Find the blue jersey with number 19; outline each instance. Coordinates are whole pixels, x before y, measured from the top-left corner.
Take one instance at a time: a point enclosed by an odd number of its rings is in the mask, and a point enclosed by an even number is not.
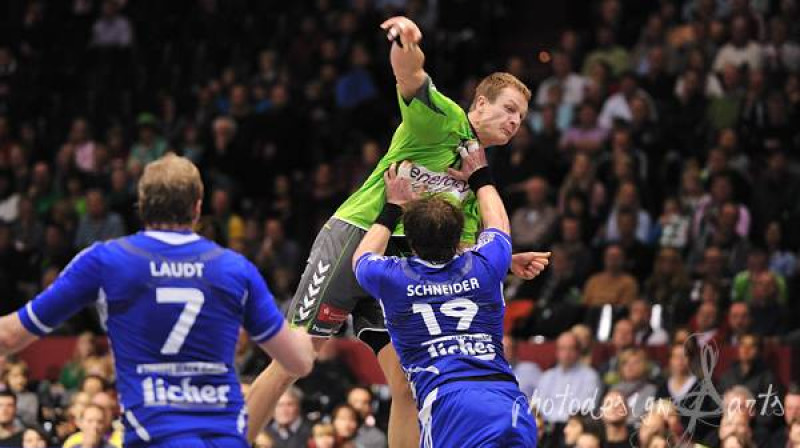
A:
[[[257,269],[242,256],[191,233],[146,231],[123,238],[93,245],[77,256],[50,287],[18,312],[22,322],[30,332],[42,336],[87,305],[96,303],[101,319],[105,322],[113,351],[125,427],[125,446],[147,445],[182,436],[232,436],[244,439],[247,423],[246,410],[233,363],[239,329],[242,324],[256,342],[265,342],[281,330],[284,320]]]
[[[381,303],[389,333],[419,404],[434,389],[445,382],[459,378],[505,374],[513,378],[511,368],[503,356],[502,333],[504,306],[502,284],[511,262],[510,236],[496,229],[487,229],[480,234],[477,245],[443,265],[430,264],[416,257],[406,258],[377,256],[367,253],[357,261],[355,272],[360,285]],[[462,387],[470,387],[470,382],[464,382]]]

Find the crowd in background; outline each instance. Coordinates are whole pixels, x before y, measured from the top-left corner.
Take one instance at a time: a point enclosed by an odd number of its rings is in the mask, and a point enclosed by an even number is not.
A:
[[[686,429],[677,404],[704,382],[689,364],[691,347],[736,346],[737,360],[716,384],[726,401],[757,399],[768,389],[778,396],[785,415],[726,407],[718,426],[693,435],[710,446],[800,446],[800,391],[780,381],[763,356],[766,346],[799,344],[800,301],[800,61],[800,3],[796,0],[605,0],[585,3],[586,28],[564,23],[552,43],[519,45],[536,32],[503,33],[516,14],[500,2],[463,2],[452,0],[325,0],[290,2],[187,0],[160,2],[113,0],[11,1],[0,32],[0,315],[17,309],[50,284],[74,255],[92,243],[139,230],[135,185],[144,165],[171,150],[199,165],[207,188],[198,233],[243,253],[257,265],[282,308],[288,306],[315,232],[376,165],[400,119],[386,40],[377,25],[389,15],[406,14],[423,28],[426,68],[440,90],[467,108],[477,81],[493,70],[509,71],[534,91],[527,120],[507,147],[490,149],[491,164],[510,213],[515,250],[553,250],[551,266],[534,281],[508,280],[508,353],[526,393],[546,400],[561,394],[603,409],[597,419],[571,410],[539,408],[541,446],[673,446]],[[54,383],[30,378],[25,364],[11,358],[0,363],[0,443],[82,446],[120,446],[113,364],[88,334],[80,336],[75,355]],[[323,353],[313,374],[281,398],[275,417],[255,446],[384,447],[385,397],[358,381],[332,349]],[[514,340],[556,340],[557,365],[550,369],[514,359]],[[246,383],[269,361],[243,338],[236,365]],[[62,335],[102,331],[90,310],[58,330]],[[591,346],[596,339],[610,342],[614,355],[601,365],[592,365]],[[643,347],[669,345],[669,363],[659,366]],[[661,406],[644,407],[645,398],[660,399]]]

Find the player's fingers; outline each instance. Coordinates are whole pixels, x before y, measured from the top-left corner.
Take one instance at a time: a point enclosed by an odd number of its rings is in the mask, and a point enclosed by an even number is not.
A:
[[[460,180],[463,180],[464,176],[464,174],[460,171],[456,170],[452,168],[448,168],[448,174],[453,177]]]
[[[387,30],[395,24],[400,18],[398,17],[391,17],[383,22],[380,26],[382,29]]]
[[[459,152],[462,158],[466,158],[469,156],[469,152],[468,149],[462,146],[459,148]]]
[[[551,252],[530,252],[530,253],[533,257],[540,258],[548,258],[551,256]]]

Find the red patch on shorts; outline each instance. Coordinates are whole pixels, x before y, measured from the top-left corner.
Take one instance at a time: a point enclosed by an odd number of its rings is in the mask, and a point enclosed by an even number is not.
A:
[[[332,323],[341,323],[345,321],[348,317],[349,313],[345,311],[331,306],[323,303],[320,307],[320,310],[318,314],[317,320],[321,322]]]

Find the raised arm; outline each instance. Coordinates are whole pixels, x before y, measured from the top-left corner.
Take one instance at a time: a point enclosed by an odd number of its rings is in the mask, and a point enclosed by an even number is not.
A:
[[[424,70],[424,54],[418,45],[422,37],[422,33],[414,22],[405,17],[399,16],[388,19],[380,25],[387,33],[387,40],[393,41],[390,56],[390,60],[400,93],[405,100],[410,101],[417,93],[427,79],[427,75]]]
[[[510,235],[510,228],[509,219],[502,200],[493,183],[484,148],[477,144],[471,146],[462,146],[460,150],[462,161],[461,169],[457,170],[450,168],[449,173],[454,177],[468,181],[470,187],[475,193],[478,200],[483,228],[494,228]]]

